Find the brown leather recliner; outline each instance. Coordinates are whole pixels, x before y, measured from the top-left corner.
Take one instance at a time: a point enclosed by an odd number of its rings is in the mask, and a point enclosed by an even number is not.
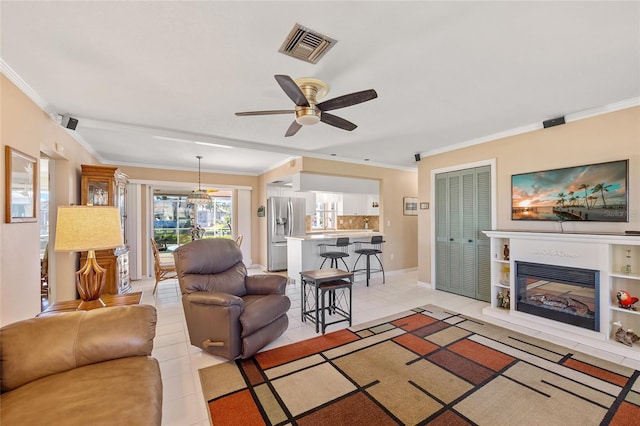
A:
[[[247,275],[247,269],[243,262],[241,250],[233,240],[217,238],[194,240],[174,250],[174,257],[191,344],[201,348],[212,354],[230,359],[250,357],[282,334],[288,328],[288,318],[287,313],[291,304],[289,298],[285,295],[286,278],[278,275]]]

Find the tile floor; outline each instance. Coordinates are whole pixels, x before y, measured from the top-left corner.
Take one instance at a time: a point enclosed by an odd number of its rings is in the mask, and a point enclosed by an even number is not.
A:
[[[189,343],[177,280],[168,280],[160,283],[157,295],[152,295],[154,279],[144,279],[132,282],[134,291],[144,291],[142,303],[155,305],[159,314],[153,354],[160,362],[164,390],[163,399],[163,425],[170,426],[209,425],[207,409],[202,395],[198,369],[226,361],[203,352]],[[368,288],[363,281],[355,282],[353,289],[353,325],[362,323],[430,303],[473,317],[482,318],[481,311],[488,303],[417,286],[417,270],[387,273],[386,285],[377,277],[373,278]],[[293,303],[289,313],[289,326],[286,332],[265,349],[273,348],[317,336],[314,325],[309,322],[301,323],[300,288],[298,284],[288,284],[287,293]],[[622,357],[571,342],[563,341],[557,338],[548,338],[556,343],[587,353],[614,361],[640,370],[640,361]],[[543,333],[536,330],[514,327],[509,327],[527,334],[543,337]],[[347,326],[347,322],[328,326],[327,333]],[[252,269],[249,273],[260,273],[260,269]],[[496,319],[489,320],[500,325]]]

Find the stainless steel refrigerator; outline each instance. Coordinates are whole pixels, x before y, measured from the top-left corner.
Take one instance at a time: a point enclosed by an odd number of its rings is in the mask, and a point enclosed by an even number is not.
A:
[[[267,235],[268,249],[268,262],[267,269],[270,271],[281,271],[287,269],[287,236],[297,236],[306,234],[306,222],[305,199],[301,198],[285,197],[272,197],[268,199],[267,213],[268,225]]]

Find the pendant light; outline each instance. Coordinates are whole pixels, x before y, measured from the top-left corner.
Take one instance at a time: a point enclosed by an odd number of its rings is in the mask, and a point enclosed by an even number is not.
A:
[[[201,156],[195,156],[198,160],[198,190],[192,192],[187,198],[187,203],[196,205],[199,204],[206,204],[211,202],[211,198],[206,191],[201,189],[200,172],[200,162],[203,157]]]

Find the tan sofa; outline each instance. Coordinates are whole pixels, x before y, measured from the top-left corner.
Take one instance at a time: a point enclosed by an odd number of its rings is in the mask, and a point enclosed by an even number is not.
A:
[[[0,422],[1,426],[22,425],[160,425],[162,413],[162,384],[158,362],[151,355],[157,317],[155,307],[148,305],[133,305],[57,314],[30,319],[11,324],[0,329]]]

